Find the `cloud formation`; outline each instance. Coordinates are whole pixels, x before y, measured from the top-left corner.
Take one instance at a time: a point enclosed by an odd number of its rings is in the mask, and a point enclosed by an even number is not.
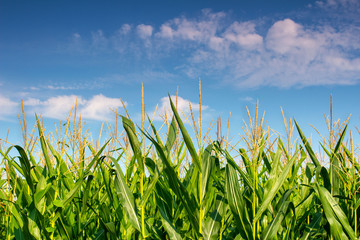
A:
[[[345,8],[352,8],[353,11],[354,9],[354,7],[359,7],[360,5],[359,1],[357,0],[326,0],[324,1],[317,1],[314,3],[318,6],[328,8],[344,7]],[[359,11],[359,9],[356,10]]]
[[[45,117],[59,119],[66,119],[72,108],[76,102],[77,108],[77,113],[81,115],[83,119],[86,119],[102,121],[108,121],[112,119],[114,115],[113,111],[119,108],[123,107],[120,99],[107,97],[101,94],[93,96],[91,99],[86,99],[80,96],[72,95],[67,95],[52,97],[46,100],[42,100],[34,98],[30,98],[24,101],[24,105],[31,111],[41,114]]]
[[[1,108],[0,109],[0,120],[5,120],[10,116],[16,114],[18,110],[19,103],[12,101],[10,98],[0,95],[0,104]]]
[[[192,102],[190,100],[182,98],[183,97],[178,96],[177,101],[176,100],[176,96],[172,95],[171,99],[176,106],[176,102],[177,102],[177,111],[182,115],[183,113],[186,117],[187,116],[191,113],[190,106],[191,104],[191,108],[194,114],[195,114],[200,111],[200,106],[198,103]],[[160,99],[160,103],[158,104],[158,108],[155,116],[155,120],[161,120],[165,119],[165,112],[169,120],[172,116],[172,112],[169,97],[164,97]],[[202,110],[204,110],[208,109],[208,106],[204,105],[202,105]]]
[[[157,65],[174,63],[172,72],[176,74],[185,74],[191,78],[201,77],[215,78],[225,83],[242,88],[249,88],[263,86],[274,86],[282,88],[337,84],[342,85],[355,84],[359,82],[360,66],[360,28],[355,25],[348,24],[346,28],[340,28],[333,22],[324,22],[316,24],[306,24],[288,18],[275,21],[272,25],[268,26],[262,21],[239,21],[229,20],[229,14],[222,12],[213,12],[209,10],[203,10],[201,15],[196,18],[188,18],[184,16],[172,19],[161,24],[157,27],[143,24],[138,25],[134,28],[127,24],[122,25],[118,31],[112,35],[105,37],[101,30],[93,33],[91,43],[92,49],[106,48],[111,51],[115,51],[122,55],[127,54],[127,59],[134,56],[150,66],[156,61]],[[355,4],[352,0],[327,0],[317,5],[346,5]]]
[[[151,37],[153,31],[153,27],[150,25],[141,24],[137,26],[137,32],[140,38],[145,39],[149,37]]]

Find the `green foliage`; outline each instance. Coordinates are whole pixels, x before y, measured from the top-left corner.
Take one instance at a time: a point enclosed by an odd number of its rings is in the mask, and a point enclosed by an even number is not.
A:
[[[249,136],[248,142],[252,144],[250,149],[240,148],[235,155],[229,146],[225,147],[218,141],[209,141],[206,148],[203,142],[196,148],[175,106],[170,99],[174,116],[168,125],[165,146],[154,125],[150,122],[151,133],[143,129],[137,131],[135,125],[129,118],[122,117],[123,127],[126,133],[125,144],[118,146],[114,140],[108,142],[101,147],[96,147],[85,138],[79,139],[75,129],[70,139],[64,138],[56,145],[47,138],[39,121],[37,127],[39,134],[39,154],[27,145],[0,148],[2,158],[0,168],[0,239],[6,239],[219,239],[359,239],[360,194],[359,165],[356,156],[343,142],[347,127],[341,128],[335,147],[323,148],[331,167],[321,162],[297,123],[295,123],[301,140],[292,147],[285,146],[281,138],[271,142],[266,132]],[[190,160],[184,164],[184,158]],[[145,141],[151,142],[147,147]],[[13,158],[14,149],[17,154]]]

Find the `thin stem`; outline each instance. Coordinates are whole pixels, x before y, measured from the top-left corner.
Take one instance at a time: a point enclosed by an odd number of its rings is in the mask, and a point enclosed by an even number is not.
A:
[[[202,108],[201,93],[201,80],[199,77],[199,131],[200,141],[202,137]]]

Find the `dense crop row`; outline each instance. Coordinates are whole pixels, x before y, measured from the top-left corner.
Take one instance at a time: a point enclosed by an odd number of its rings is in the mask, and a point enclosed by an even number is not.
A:
[[[1,147],[0,184],[0,239],[7,239],[180,239],[355,239],[359,238],[360,194],[359,165],[353,146],[347,147],[343,144],[347,126],[341,124],[339,134],[331,134],[329,144],[321,146],[328,162],[327,167],[320,161],[296,122],[294,122],[301,140],[292,144],[291,138],[271,140],[256,116],[246,125],[244,139],[246,148],[233,148],[221,137],[213,141],[196,129],[198,144],[193,143],[172,101],[173,117],[167,128],[164,140],[149,119],[150,129],[136,128],[129,117],[121,117],[126,136],[120,145],[120,137],[116,136],[100,148],[81,133],[81,125],[71,129],[69,120],[62,135],[54,140],[44,134],[43,127],[38,120],[37,127],[39,138],[26,140],[23,146]],[[40,146],[40,153],[35,152],[36,146]],[[332,120],[330,132],[334,133]],[[291,124],[287,129],[291,135]],[[14,149],[17,154],[11,156]]]

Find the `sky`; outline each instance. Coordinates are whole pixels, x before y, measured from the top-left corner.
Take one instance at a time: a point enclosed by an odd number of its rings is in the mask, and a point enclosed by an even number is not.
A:
[[[260,113],[265,112],[266,125],[284,135],[284,127],[281,111],[282,106],[286,118],[295,118],[307,135],[317,135],[310,125],[314,125],[322,134],[327,135],[324,114],[329,115],[330,97],[332,93],[334,119],[345,120],[351,113],[350,128],[355,131],[360,122],[360,13],[360,0],[301,0],[287,1],[283,0],[267,1],[263,0],[243,1],[228,0],[188,1],[91,1],[40,1],[0,0],[0,138],[4,139],[9,131],[9,141],[14,144],[21,141],[21,130],[18,119],[23,101],[28,123],[34,122],[35,113],[42,116],[46,123],[50,124],[65,120],[73,104],[77,101],[78,110],[90,131],[97,132],[102,122],[114,124],[116,108],[120,114],[126,114],[120,99],[122,99],[133,120],[139,124],[141,113],[141,87],[143,83],[146,112],[150,115],[159,106],[154,120],[160,122],[165,107],[169,106],[168,95],[175,96],[178,87],[179,109],[189,115],[189,101],[197,117],[199,112],[198,87],[200,77],[202,86],[202,103],[204,126],[221,116],[224,128],[231,111],[230,137],[236,137],[242,134],[243,120],[247,118],[246,105],[253,115],[257,99]]]

